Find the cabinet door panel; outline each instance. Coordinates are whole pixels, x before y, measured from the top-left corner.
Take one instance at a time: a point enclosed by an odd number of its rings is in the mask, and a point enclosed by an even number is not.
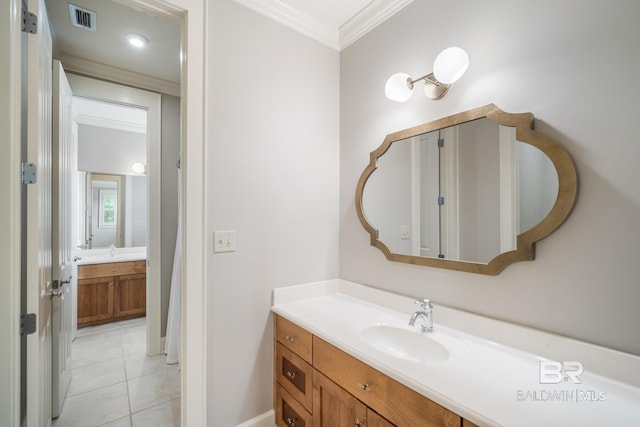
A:
[[[107,278],[88,279],[78,280],[78,325],[80,326],[107,321],[113,318],[114,314],[114,277],[105,277]]]
[[[365,405],[317,371],[314,370],[313,387],[313,427],[353,427],[365,424],[367,413],[367,409]]]
[[[394,425],[369,408],[367,408],[367,422],[366,427],[395,427]]]
[[[146,311],[146,274],[136,274],[134,275],[121,276],[117,278],[116,285],[116,293],[115,316],[118,317],[144,315]]]
[[[276,424],[280,427],[312,427],[312,419],[311,414],[306,411],[304,407],[289,394],[279,383],[276,387],[275,402]]]
[[[276,342],[276,379],[294,398],[304,405],[307,410],[311,412],[313,391],[312,384],[312,367],[301,358],[281,344]]]

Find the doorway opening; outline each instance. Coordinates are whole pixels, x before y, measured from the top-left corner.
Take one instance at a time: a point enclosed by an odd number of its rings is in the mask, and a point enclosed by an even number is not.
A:
[[[162,114],[165,95],[135,88],[137,82],[130,82],[125,86],[105,81],[131,77],[126,71],[108,76],[101,75],[101,61],[108,62],[108,48],[94,50],[106,53],[104,58],[84,58],[81,49],[73,49],[73,56],[66,53],[69,47],[65,45],[65,26],[59,32],[60,38],[54,38],[54,47],[59,40],[57,57],[61,59],[76,100],[103,104],[114,103],[142,110],[145,115],[142,120],[146,126],[143,139],[146,151],[139,160],[134,154],[127,157],[127,171],[107,167],[111,154],[123,150],[115,147],[119,143],[130,151],[137,143],[131,140],[125,142],[126,137],[122,132],[116,137],[109,135],[101,146],[108,146],[92,160],[99,166],[81,166],[83,144],[89,139],[87,135],[95,135],[95,124],[91,120],[132,127],[136,124],[124,119],[107,119],[97,114],[85,114],[84,120],[76,120],[76,136],[80,143],[78,170],[82,170],[85,174],[77,181],[84,184],[82,213],[78,215],[78,245],[83,248],[79,255],[81,264],[93,263],[92,257],[106,255],[109,261],[125,261],[122,256],[131,258],[133,249],[120,248],[128,243],[144,240],[146,266],[146,330],[137,335],[137,350],[142,340],[146,355],[157,355],[164,351],[163,337],[167,317],[169,290],[163,283],[171,284],[171,269],[167,275],[162,266],[164,258],[173,257],[173,245],[164,245],[161,237],[162,229],[169,229],[164,221],[164,206],[173,206],[177,216],[177,179],[175,179],[175,199],[162,203],[165,180],[161,155],[164,145],[165,118]],[[90,7],[107,8],[97,15],[108,18],[108,13],[113,12],[125,23],[132,15],[141,14],[140,10],[130,10],[122,16],[123,2],[81,0]],[[166,172],[177,176],[179,172],[174,166],[180,152],[180,99],[172,96],[173,102],[167,101],[167,105],[177,105],[173,122],[174,153],[170,154],[172,167]],[[115,295],[123,292],[125,276],[114,276],[104,283],[104,295],[114,300],[115,310],[107,307],[106,311],[117,312],[123,299],[109,297],[109,286],[116,288]],[[81,283],[97,289],[99,283],[87,283],[84,277],[74,273],[75,307],[84,300],[77,294]],[[79,309],[73,317],[77,324],[83,319],[92,325],[105,321],[103,313],[96,316],[79,316]],[[78,63],[85,65],[94,60],[95,72],[78,70]],[[48,10],[55,6],[57,12],[63,2],[47,1]],[[137,217],[145,217],[146,223],[137,228],[133,226]],[[135,310],[124,310],[125,317],[141,314]],[[129,274],[126,283],[132,289],[136,281]],[[57,33],[55,12],[50,14],[55,33]],[[145,189],[142,193],[129,192],[137,187]],[[174,224],[173,243],[175,244],[177,224]],[[176,53],[174,61],[179,70],[179,57]],[[133,291],[124,296],[130,303]],[[136,205],[144,205],[144,209],[129,209]],[[93,132],[85,132],[88,126],[94,126]],[[95,145],[88,151],[99,152]],[[101,183],[100,189],[93,183]],[[102,78],[97,80],[86,75]],[[103,247],[105,254],[98,253]],[[178,39],[175,44],[180,45],[178,30]],[[118,50],[118,41],[113,40]],[[136,332],[141,332],[138,323]]]

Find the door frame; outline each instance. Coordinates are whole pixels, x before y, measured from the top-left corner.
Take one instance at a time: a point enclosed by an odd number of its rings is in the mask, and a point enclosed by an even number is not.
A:
[[[205,121],[206,108],[207,34],[207,6],[205,0],[121,0],[125,4],[149,8],[178,17],[182,23],[182,72],[181,97],[183,190],[183,254],[181,316],[182,341],[181,410],[181,425],[206,426],[207,382],[207,269],[206,262],[208,228],[206,211],[207,197],[206,145],[207,127]],[[20,198],[20,160],[21,6],[21,0],[0,0],[0,15],[0,57],[3,61],[0,71],[0,136],[6,141],[7,156],[0,156],[0,195],[7,203],[7,209],[0,211],[0,230],[5,238],[0,240],[0,266],[6,275],[0,286],[5,298],[0,299],[0,337],[6,345],[1,346],[0,355],[8,362],[0,365],[0,378],[7,381],[0,381],[0,412],[7,415],[12,426],[17,427],[20,422],[20,372],[21,368],[19,326],[20,302],[20,227],[21,221]]]
[[[147,315],[146,319],[147,331],[147,354],[154,355],[162,353],[161,326],[161,252],[160,247],[161,225],[161,95],[148,91],[68,73],[67,76],[74,96],[143,108],[147,110],[146,148],[147,154],[147,238]]]
[[[4,344],[0,348],[0,388],[0,413],[5,414],[11,426],[20,426],[20,375],[21,371],[19,321],[20,312],[21,250],[21,185],[19,180],[21,155],[21,50],[22,45],[21,20],[21,0],[0,0],[0,64],[0,139],[6,149],[6,155],[0,156],[0,197],[4,202],[4,208],[0,210],[0,233],[3,237],[0,241],[0,271],[4,272],[4,280],[0,281],[0,292],[3,296],[0,300],[0,338]]]

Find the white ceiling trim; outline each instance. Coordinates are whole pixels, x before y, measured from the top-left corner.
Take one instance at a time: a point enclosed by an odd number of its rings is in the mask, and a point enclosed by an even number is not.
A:
[[[322,43],[336,50],[339,50],[339,34],[338,29],[332,27],[324,24],[313,18],[277,0],[235,0],[236,2],[269,18]]]
[[[355,15],[339,28],[335,28],[331,25],[327,25],[312,17],[278,0],[234,0],[238,3],[290,28],[322,43],[336,50],[340,51],[354,42],[412,2],[414,0],[374,0],[366,7]]]
[[[375,0],[351,19],[340,27],[339,33],[340,51],[359,39],[398,12],[406,6],[413,2],[413,0]]]
[[[75,119],[76,123],[81,124],[101,127],[137,133],[146,134],[146,124],[134,123],[110,118],[100,117],[87,114],[79,114]]]
[[[148,90],[159,93],[180,97],[180,84],[142,74],[95,62],[63,53],[59,55],[58,59],[62,62],[65,71],[94,77],[113,82]]]

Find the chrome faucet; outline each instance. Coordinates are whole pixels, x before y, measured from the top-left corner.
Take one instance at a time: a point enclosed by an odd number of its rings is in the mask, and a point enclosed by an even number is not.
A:
[[[115,257],[115,246],[116,245],[112,244],[110,246],[110,257],[113,258]]]
[[[415,303],[420,305],[421,309],[412,314],[409,323],[410,326],[414,326],[416,320],[420,317],[424,318],[424,322],[421,326],[421,332],[426,333],[433,332],[433,326],[432,311],[433,307],[429,299],[426,298],[422,300],[416,300]]]

